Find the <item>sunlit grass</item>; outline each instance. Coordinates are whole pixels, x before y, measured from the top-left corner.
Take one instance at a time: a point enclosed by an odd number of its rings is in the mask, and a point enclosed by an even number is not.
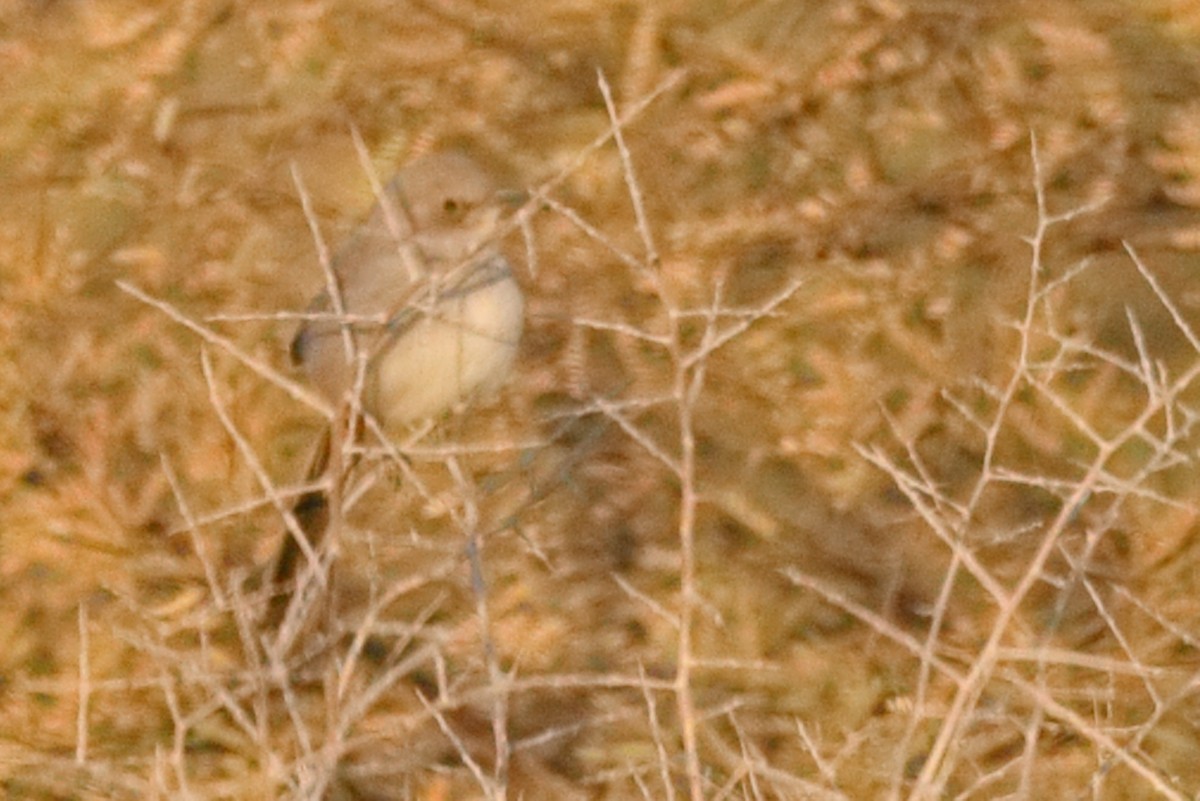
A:
[[[0,10],[0,184],[0,474],[4,479],[0,564],[0,785],[10,798],[276,797],[338,789],[368,798],[455,798],[1188,797],[1200,788],[1196,739],[1195,395],[1196,341],[1193,43],[1185,3],[1162,9],[1110,33],[1111,14],[1085,3],[983,11],[892,3],[579,5],[338,4],[333,1],[271,5],[20,2]],[[297,486],[321,416],[285,390],[288,320],[323,279],[291,171],[301,173],[325,235],[335,246],[372,202],[352,128],[384,176],[424,147],[464,145],[516,187],[539,189],[506,242],[531,302],[518,372],[495,403],[443,421],[399,462],[379,453],[351,477],[339,529],[337,612],[283,648],[255,628],[256,578],[284,532],[274,505]],[[619,151],[597,75],[602,71],[627,122]]]

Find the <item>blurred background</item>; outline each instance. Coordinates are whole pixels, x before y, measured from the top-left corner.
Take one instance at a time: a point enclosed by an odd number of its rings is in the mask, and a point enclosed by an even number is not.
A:
[[[660,798],[692,790],[697,755],[707,798],[900,797],[919,793],[932,758],[947,797],[1188,797],[1200,790],[1194,372],[1200,372],[1200,4],[1187,0],[972,3],[907,0],[585,2],[125,0],[0,0],[0,751],[0,784],[9,798],[468,798],[504,795],[471,772],[495,770],[488,652],[517,682],[504,719],[514,748],[502,789],[513,798]],[[380,643],[338,697],[359,700],[391,669],[388,686],[335,738],[328,728],[328,662],[297,656],[293,694],[283,701],[214,583],[235,596],[270,559],[283,531],[260,478],[214,410],[220,404],[277,487],[298,484],[322,418],[236,359],[116,285],[125,280],[286,374],[291,320],[324,281],[292,169],[300,174],[327,242],[339,243],[374,201],[352,132],[358,130],[381,177],[430,148],[464,148],[519,190],[557,178],[542,209],[504,242],[530,300],[518,370],[501,395],[474,413],[442,421],[413,458],[423,492],[382,466],[347,519],[341,557],[348,611],[380,588],[411,582],[379,621]],[[701,347],[707,318],[669,310],[719,310],[718,331],[744,330],[704,358],[704,389],[686,410],[673,354],[629,332],[676,333],[685,348]],[[586,148],[611,128],[598,75],[605,76],[621,113],[649,100],[623,131],[655,248],[648,251],[616,147]],[[689,680],[700,719],[682,723],[670,684],[679,675],[681,584],[697,589]],[[482,621],[452,510],[469,505],[480,513],[489,626]],[[979,694],[947,724],[960,680],[997,636]],[[693,579],[684,568],[682,510],[695,512]],[[694,484],[669,468],[694,440]],[[1046,206],[1038,215],[1033,134]],[[945,725],[959,726],[949,753],[937,744]],[[446,469],[449,446],[461,447],[460,473]],[[999,599],[1030,579],[1012,609]],[[1045,229],[1050,215],[1087,210]]]

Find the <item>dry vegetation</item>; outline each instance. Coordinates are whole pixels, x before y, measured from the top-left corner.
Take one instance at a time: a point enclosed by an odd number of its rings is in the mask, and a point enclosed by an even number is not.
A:
[[[6,798],[658,799],[861,798],[1190,798],[1200,792],[1200,559],[1196,422],[1200,411],[1200,5],[1188,0],[975,3],[884,0],[629,3],[313,0],[305,2],[10,0],[0,7],[0,498],[0,785]],[[395,445],[408,459],[377,450],[346,478],[332,597],[314,599],[321,618],[280,638],[254,626],[265,602],[258,585],[322,418],[288,387],[289,318],[323,280],[293,171],[300,176],[324,236],[335,245],[371,202],[368,171],[385,175],[423,148],[464,146],[536,198],[515,216],[508,244],[531,302],[518,371],[500,398]]]

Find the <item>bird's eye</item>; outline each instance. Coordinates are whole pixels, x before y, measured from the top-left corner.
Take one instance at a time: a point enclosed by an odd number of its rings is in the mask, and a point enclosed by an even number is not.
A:
[[[455,198],[446,198],[443,203],[442,207],[445,214],[451,217],[455,217],[461,212],[462,208],[461,204]]]

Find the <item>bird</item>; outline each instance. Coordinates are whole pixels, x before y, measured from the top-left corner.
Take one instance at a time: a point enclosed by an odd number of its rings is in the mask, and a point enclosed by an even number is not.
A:
[[[513,367],[523,326],[524,298],[510,264],[495,241],[505,204],[491,177],[474,159],[459,150],[429,152],[403,167],[384,188],[365,222],[334,252],[328,285],[312,300],[291,343],[290,357],[311,383],[335,408],[359,408],[391,436],[421,421],[435,419],[465,402],[497,391]],[[313,551],[319,546],[329,523],[329,491],[320,488],[300,494],[292,509],[299,531],[288,531],[272,572],[273,595],[267,623],[279,625],[290,603],[289,585],[293,583],[305,552],[296,535],[302,534]],[[328,426],[321,436],[308,470],[308,481],[317,482],[329,468],[332,434]]]

